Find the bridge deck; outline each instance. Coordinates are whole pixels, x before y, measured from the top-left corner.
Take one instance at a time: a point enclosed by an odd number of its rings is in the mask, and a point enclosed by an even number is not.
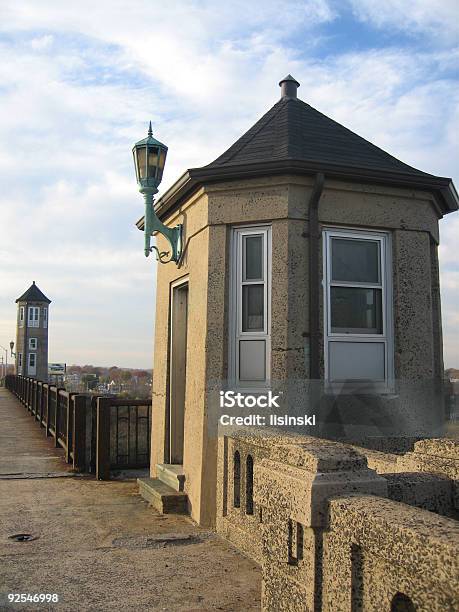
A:
[[[55,609],[35,604],[8,604],[7,593],[56,593],[59,597],[59,610],[121,611],[153,610],[182,611],[201,610],[254,611],[260,609],[260,569],[214,534],[200,529],[188,517],[157,514],[139,497],[135,481],[98,482],[89,477],[74,477],[65,463],[60,449],[55,449],[51,439],[46,439],[42,429],[10,392],[0,388],[0,609]],[[26,532],[37,538],[27,542],[12,541],[8,536]]]

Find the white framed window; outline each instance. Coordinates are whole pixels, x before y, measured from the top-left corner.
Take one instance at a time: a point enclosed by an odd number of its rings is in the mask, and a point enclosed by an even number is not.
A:
[[[30,339],[29,337],[29,350],[36,350],[37,348],[37,338],[35,338],[31,337]]]
[[[347,389],[370,388],[379,392],[389,391],[393,385],[393,331],[392,270],[390,238],[389,233],[341,229],[325,229],[324,234],[324,300],[325,378],[329,388]]]
[[[29,306],[28,309],[28,327],[39,327],[40,309],[39,307],[33,306]]]
[[[42,311],[43,319],[43,328],[47,328],[48,324],[48,309],[47,307],[43,307]]]
[[[230,343],[229,378],[232,384],[240,388],[263,388],[270,385],[271,371],[271,226],[258,226],[255,227],[234,228],[231,247],[231,258]]]
[[[36,374],[36,353],[29,353],[28,356],[28,376],[32,376]]]
[[[23,358],[23,354],[20,352],[18,352],[17,356],[18,374],[21,375],[22,375]]]
[[[22,305],[19,309],[19,327],[23,327],[24,325],[24,319],[25,309]]]

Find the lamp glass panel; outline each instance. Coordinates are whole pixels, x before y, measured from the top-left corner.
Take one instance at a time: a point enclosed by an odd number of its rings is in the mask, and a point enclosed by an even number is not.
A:
[[[344,287],[334,286],[330,288],[331,294],[331,333],[383,334],[382,311],[382,290],[380,289],[353,287]]]
[[[350,282],[379,284],[381,279],[380,270],[380,246],[379,241],[340,238],[332,238],[332,280],[340,282]]]
[[[136,151],[137,150],[134,150],[133,152],[134,168],[135,166],[136,179],[138,183],[139,179],[137,164]]]
[[[158,167],[158,147],[148,147],[148,178],[156,178],[156,171]]]
[[[143,179],[147,178],[146,173],[146,147],[138,147],[136,150],[137,158],[138,179]]]
[[[159,168],[161,169],[161,172],[164,168],[166,158],[167,150],[166,150],[162,148],[160,150],[159,164]]]
[[[158,180],[158,184],[162,179],[163,171],[164,169],[167,151],[167,150],[160,148],[159,153],[159,161],[157,178]]]

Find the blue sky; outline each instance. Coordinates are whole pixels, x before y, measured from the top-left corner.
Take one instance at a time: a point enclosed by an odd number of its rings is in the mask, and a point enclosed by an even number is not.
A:
[[[3,0],[0,7],[0,200],[0,284],[0,344],[7,345],[15,332],[15,299],[34,280],[53,301],[50,313],[50,361],[151,368],[153,348],[155,261],[142,255],[142,237],[133,224],[142,213],[142,199],[136,188],[130,150],[133,143],[144,136],[147,121],[152,119],[155,135],[170,147],[161,192],[186,169],[211,162],[279,99],[278,80],[290,72],[301,82],[299,97],[411,165],[431,173],[453,177],[459,187],[458,141],[459,107],[458,73],[459,39],[459,4],[454,0],[329,0],[228,2],[132,0],[61,2],[54,0]],[[459,215],[454,213],[441,222],[441,275],[446,366],[459,368],[459,261],[456,244],[459,233]]]

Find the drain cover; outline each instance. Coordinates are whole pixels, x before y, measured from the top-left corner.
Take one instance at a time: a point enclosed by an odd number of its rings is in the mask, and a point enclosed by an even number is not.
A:
[[[20,534],[16,534],[9,536],[9,539],[19,542],[23,542],[32,541],[38,538],[37,537],[31,534],[25,533],[18,533]]]

